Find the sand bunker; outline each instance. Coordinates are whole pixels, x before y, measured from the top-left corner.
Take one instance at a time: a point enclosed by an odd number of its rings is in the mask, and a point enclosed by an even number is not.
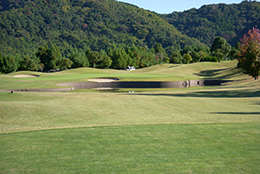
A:
[[[12,77],[23,78],[28,78],[39,77],[39,75],[16,75]]]
[[[120,79],[114,78],[99,78],[95,79],[88,79],[88,81],[95,82],[103,83],[104,82],[110,82],[117,81]]]

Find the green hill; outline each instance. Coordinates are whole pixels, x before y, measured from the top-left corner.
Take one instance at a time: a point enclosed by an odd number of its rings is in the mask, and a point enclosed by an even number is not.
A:
[[[85,51],[87,46],[92,50],[98,51],[101,49],[105,49],[113,44],[132,46],[133,44],[149,48],[154,47],[156,42],[161,43],[164,48],[171,46],[178,48],[182,48],[186,45],[204,45],[195,39],[182,34],[174,27],[166,22],[155,14],[132,5],[111,0],[41,0],[29,1],[25,0],[15,1],[8,0],[0,2],[0,42],[1,46],[0,50],[4,55],[17,53],[24,54],[31,54],[36,52],[39,46],[49,42],[55,43],[64,55],[68,54],[68,50],[74,47]]]
[[[215,37],[220,36],[224,37],[227,41],[234,45],[239,41],[239,38],[243,37],[244,33],[256,26],[260,27],[260,2],[254,1],[252,2],[244,1],[239,4],[219,4],[205,5],[198,9],[194,8],[183,12],[174,12],[170,14],[164,15],[160,15],[163,19],[171,24],[184,34],[193,37],[210,46],[215,38]]]

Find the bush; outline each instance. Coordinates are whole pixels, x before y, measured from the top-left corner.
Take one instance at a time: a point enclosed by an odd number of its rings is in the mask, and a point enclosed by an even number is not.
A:
[[[200,61],[202,62],[206,62],[204,61],[211,62],[218,62],[218,58],[214,56],[209,56],[205,57],[205,58]]]
[[[31,57],[25,56],[27,57],[24,57],[20,63],[20,67],[19,70],[32,70],[36,71],[37,70],[37,66],[33,59],[29,58]]]
[[[16,56],[12,56],[6,57],[1,55],[3,54],[0,54],[0,72],[5,73],[9,73],[14,72],[18,69],[19,65],[19,58],[15,55]]]

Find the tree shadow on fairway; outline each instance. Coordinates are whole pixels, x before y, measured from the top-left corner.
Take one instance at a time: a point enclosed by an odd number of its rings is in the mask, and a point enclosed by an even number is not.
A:
[[[192,97],[217,98],[243,98],[243,97],[247,98],[256,97],[260,97],[260,90],[256,91],[248,90],[244,90],[240,89],[242,90],[228,90],[210,91],[203,91],[191,92],[175,94],[166,94],[162,93],[152,94],[136,94],[134,95],[139,95],[156,96],[163,96],[180,97]]]
[[[229,68],[224,68],[226,69],[221,69],[211,70],[207,70],[201,71],[198,73],[193,73],[196,75],[203,77],[213,77],[219,75],[221,71],[227,70]]]
[[[213,112],[210,114],[216,114],[231,115],[260,115],[260,112]]]
[[[239,73],[241,73],[241,70],[237,68],[224,68],[224,69],[208,70],[201,71],[198,73],[193,73],[196,75],[201,77],[205,79],[216,79],[220,80],[224,79],[228,79],[234,76]],[[219,75],[222,74],[224,75]]]

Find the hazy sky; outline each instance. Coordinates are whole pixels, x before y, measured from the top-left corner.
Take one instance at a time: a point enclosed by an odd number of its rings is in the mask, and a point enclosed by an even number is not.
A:
[[[145,9],[159,13],[171,13],[174,11],[182,11],[187,10],[193,8],[200,8],[202,5],[207,4],[215,4],[222,3],[229,4],[236,3],[240,3],[243,1],[241,0],[221,0],[223,1],[215,0],[171,0],[116,0],[118,1],[125,2],[136,5],[141,8]]]

